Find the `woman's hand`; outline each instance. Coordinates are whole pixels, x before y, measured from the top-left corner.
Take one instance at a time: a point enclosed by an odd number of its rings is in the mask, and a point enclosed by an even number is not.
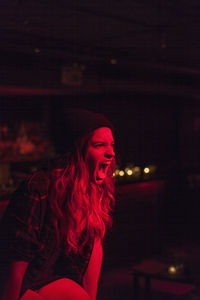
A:
[[[20,295],[23,278],[26,270],[28,266],[28,262],[22,261],[11,262],[9,277],[5,288],[3,299],[4,300],[18,300]]]

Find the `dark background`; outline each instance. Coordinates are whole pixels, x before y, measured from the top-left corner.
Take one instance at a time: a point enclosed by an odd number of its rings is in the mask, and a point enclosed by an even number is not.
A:
[[[81,107],[105,113],[115,124],[121,165],[131,162],[142,165],[149,164],[157,164],[160,174],[170,172],[174,168],[199,168],[200,102],[199,97],[200,35],[199,0],[187,1],[158,0],[152,1],[127,0],[95,1],[69,1],[63,0],[48,2],[46,0],[40,1],[7,0],[0,3],[0,103],[0,124],[7,123],[14,127],[17,120],[37,120],[46,124],[47,131],[54,117],[59,119],[59,110],[70,106]]]
[[[120,165],[124,166],[128,163],[138,164],[144,166],[147,164],[156,164],[159,168],[160,174],[167,174],[167,172],[173,172],[173,168],[185,168],[198,169],[200,164],[199,159],[200,145],[199,141],[200,133],[200,106],[199,102],[192,99],[186,99],[170,96],[131,94],[126,93],[120,94],[108,94],[53,96],[35,96],[25,95],[7,96],[3,95],[0,100],[1,108],[0,116],[2,125],[7,124],[12,129],[23,120],[31,122],[45,123],[47,136],[51,137],[51,130],[56,130],[54,124],[55,120],[60,118],[60,112],[64,109],[66,110],[71,107],[83,108],[103,113],[113,122],[115,129],[117,155],[119,160]],[[63,129],[63,140],[68,139]]]
[[[3,0],[0,4],[0,128],[6,126],[10,132],[6,139],[15,140],[21,123],[31,122],[43,134],[44,138],[51,140],[53,131],[56,134],[55,123],[61,116],[60,111],[73,107],[84,108],[103,113],[113,122],[115,129],[117,160],[118,167],[124,169],[129,163],[141,167],[142,173],[135,181],[126,176],[122,178],[116,178],[116,207],[114,213],[114,225],[109,237],[105,242],[104,270],[115,268],[114,274],[118,274],[117,267],[124,266],[126,275],[133,264],[147,257],[166,257],[171,264],[175,258],[187,264],[196,277],[200,278],[199,241],[199,233],[200,159],[200,84],[200,4],[199,0],[154,0],[100,0],[74,1],[60,0],[54,1],[38,0]],[[0,207],[2,212],[8,200],[7,196],[28,173],[34,171],[44,158],[48,157],[49,153],[45,152],[37,158],[32,154],[6,158],[0,155]],[[151,176],[144,176],[143,168],[150,165],[156,165],[156,172]],[[0,140],[0,152],[6,141],[2,134]],[[68,139],[63,129],[63,140]],[[110,290],[116,290],[116,283]],[[49,156],[56,155],[56,151]]]

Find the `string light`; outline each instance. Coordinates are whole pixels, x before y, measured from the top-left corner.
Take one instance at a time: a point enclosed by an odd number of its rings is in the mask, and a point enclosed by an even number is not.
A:
[[[34,52],[38,54],[39,52],[40,54],[40,49],[38,48],[36,48],[35,47]]]
[[[120,177],[124,176],[125,172],[122,170],[119,171],[119,176],[122,176]]]
[[[146,174],[150,173],[150,169],[147,167],[144,168],[144,173]]]
[[[128,183],[131,180],[137,180],[148,179],[153,176],[154,176],[155,173],[157,168],[155,165],[149,165],[143,168],[142,168],[139,166],[134,166],[134,164],[132,163],[128,163],[124,169],[120,169],[120,166],[116,166],[115,172],[114,172],[113,176],[116,177],[116,181],[117,179],[117,177],[124,177],[125,181],[126,179]]]
[[[125,171],[125,173],[129,176],[131,176],[133,173],[132,169],[131,169],[128,167],[126,167],[124,171]]]
[[[119,169],[117,169],[116,168],[115,173],[116,176],[119,175]]]
[[[117,60],[113,58],[110,60],[111,65],[112,64],[113,65],[117,64]]]
[[[170,267],[169,265],[168,272],[170,274],[175,274],[176,272],[176,267],[172,265]]]
[[[141,173],[141,168],[137,166],[136,165],[133,169],[133,173],[135,174],[136,173]]]
[[[127,171],[127,175],[131,176],[133,173],[134,172],[130,169],[128,170]]]

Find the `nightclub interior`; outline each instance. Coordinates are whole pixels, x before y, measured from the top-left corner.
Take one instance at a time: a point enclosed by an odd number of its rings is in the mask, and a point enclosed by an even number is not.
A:
[[[4,215],[11,195],[25,178],[39,169],[44,162],[55,159],[59,151],[53,137],[59,134],[63,137],[63,152],[67,143],[67,135],[64,129],[56,127],[57,121],[63,117],[62,112],[72,108],[88,110],[105,115],[114,126],[116,165],[113,175],[115,182],[115,207],[113,211],[113,224],[103,243],[104,253],[96,300],[200,300],[200,294],[200,161],[200,51],[200,4],[198,0],[175,1],[171,0],[139,1],[140,0],[64,1],[3,0],[0,5],[0,209],[0,219]]]

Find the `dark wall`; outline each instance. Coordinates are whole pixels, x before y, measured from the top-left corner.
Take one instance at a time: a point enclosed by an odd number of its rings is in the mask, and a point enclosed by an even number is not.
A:
[[[170,174],[174,168],[183,168],[187,166],[196,167],[200,167],[200,163],[198,157],[198,150],[200,146],[199,137],[200,102],[189,99],[180,99],[176,97],[171,97],[155,95],[156,96],[132,95],[117,95],[101,94],[103,95],[83,96],[72,96],[64,98],[60,98],[60,106],[66,109],[72,106],[85,108],[104,113],[113,123],[116,129],[117,150],[121,165],[126,165],[126,163],[131,162],[142,166],[146,164],[156,164],[160,169],[161,174],[164,169],[166,174]],[[55,113],[55,108],[52,112]]]
[[[141,165],[154,163],[160,168],[160,172],[170,173],[174,166],[183,167],[200,168],[200,163],[198,157],[200,145],[199,139],[200,131],[200,102],[189,99],[180,99],[157,95],[153,96],[137,94],[134,95],[106,94],[99,95],[75,96],[17,96],[7,97],[5,96],[0,98],[0,124],[5,123],[11,127],[22,120],[38,121],[46,124],[48,135],[51,135],[52,121],[60,118],[60,111],[69,107],[80,107],[104,113],[113,123],[116,129],[117,152],[121,165],[131,162]],[[64,131],[62,136],[65,138]]]

